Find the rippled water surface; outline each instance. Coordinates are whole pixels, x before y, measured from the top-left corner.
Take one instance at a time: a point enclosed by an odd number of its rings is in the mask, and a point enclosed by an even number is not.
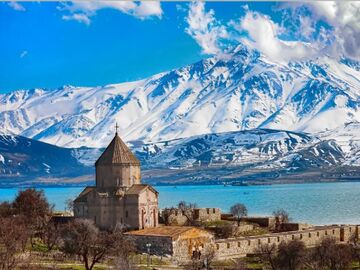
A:
[[[248,207],[249,215],[270,215],[274,209],[283,208],[289,212],[293,220],[317,224],[350,223],[356,223],[360,224],[360,182],[354,182],[352,183],[330,183],[308,184],[292,184],[261,186],[221,186],[217,185],[197,186],[158,186],[154,187],[159,191],[159,203],[161,208],[168,206],[176,205],[181,200],[195,202],[201,207],[218,207],[227,212],[231,205],[237,202],[242,202]],[[65,200],[69,198],[74,198],[84,188],[78,187],[59,187],[55,188],[44,188],[45,193],[49,201],[54,204],[57,210],[63,210]],[[17,189],[0,189],[0,201],[13,199],[17,192]]]

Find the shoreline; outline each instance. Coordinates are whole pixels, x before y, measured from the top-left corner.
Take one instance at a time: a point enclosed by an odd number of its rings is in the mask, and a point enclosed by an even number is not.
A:
[[[316,184],[343,183],[349,183],[360,182],[360,179],[348,179],[334,180],[315,180],[311,181],[301,180],[264,180],[236,181],[222,182],[218,181],[214,182],[213,181],[199,182],[184,182],[166,183],[160,182],[144,181],[144,183],[154,186],[175,186],[173,187],[182,186],[262,186],[285,185],[290,185],[294,184],[298,185],[305,184]],[[81,183],[55,183],[51,184],[38,182],[22,184],[21,183],[17,184],[16,183],[5,185],[0,185],[0,189],[14,189],[37,188],[78,188],[95,185],[95,183],[86,181]]]
[[[190,202],[196,202],[199,207],[214,207],[222,209],[223,212],[227,212],[233,204],[240,202],[246,205],[251,216],[270,216],[274,210],[282,208],[288,211],[293,220],[316,225],[349,224],[360,224],[359,213],[360,184],[356,181],[321,183],[298,183],[270,185],[246,186],[200,185],[164,185],[155,187],[161,196],[159,198],[159,208],[171,207],[182,200]],[[85,187],[79,184],[75,186],[64,185],[58,186],[43,186],[33,185],[34,188],[43,189],[50,203],[55,205],[55,210],[64,211],[66,199],[74,199]],[[0,187],[0,201],[12,200],[19,190],[25,187],[12,187],[10,188]]]

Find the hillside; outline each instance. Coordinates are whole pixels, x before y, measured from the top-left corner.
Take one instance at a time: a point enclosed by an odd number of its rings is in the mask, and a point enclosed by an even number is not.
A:
[[[82,177],[93,173],[93,168],[85,166],[76,159],[73,154],[73,150],[59,147],[20,136],[0,134],[0,187],[13,186],[21,184],[21,186],[30,185],[35,181],[39,184],[50,185],[56,184],[60,185],[67,184],[76,184],[77,181],[89,181],[94,178]]]
[[[343,60],[339,62],[327,57],[301,62],[277,63],[271,61],[256,51],[240,45],[227,59],[213,57],[185,67],[158,74],[140,81],[95,87],[79,87],[65,86],[55,90],[37,89],[16,91],[12,93],[0,95],[0,128],[27,137],[64,147],[103,147],[112,137],[115,121],[119,123],[121,136],[127,141],[141,140],[145,142],[155,142],[183,138],[196,135],[261,128],[277,129],[316,134],[326,131],[331,139],[331,132],[335,131],[334,140],[345,128],[348,123],[360,122],[359,105],[360,71],[353,62]]]
[[[59,175],[78,175],[80,171],[88,172],[101,151],[113,137],[115,122],[120,126],[119,135],[132,146],[146,170],[145,178],[153,180],[152,170],[168,171],[172,178],[175,171],[185,173],[187,179],[191,179],[200,170],[207,170],[205,179],[229,177],[221,173],[231,169],[233,177],[249,175],[254,178],[263,178],[265,174],[277,179],[279,175],[300,174],[316,171],[319,178],[358,178],[358,167],[360,163],[360,115],[359,110],[360,90],[360,76],[359,63],[345,59],[338,61],[325,56],[308,61],[282,63],[271,61],[257,51],[240,44],[226,57],[212,57],[184,67],[161,73],[139,81],[93,87],[64,86],[57,89],[40,89],[22,90],[0,95],[0,129],[12,134],[20,134],[18,138],[25,146],[27,142],[24,137],[31,138],[31,147],[19,149],[17,144],[7,145],[1,151],[2,160],[16,160],[11,164],[2,162],[2,175],[11,176],[31,174],[33,176],[50,174]],[[55,148],[39,156],[37,148],[42,142],[66,148]],[[52,152],[58,151],[65,163],[49,164]],[[83,164],[80,170],[75,169],[78,160]],[[19,153],[17,160],[11,156],[11,152]],[[12,139],[3,137],[3,143]],[[24,155],[23,161],[19,156]]]

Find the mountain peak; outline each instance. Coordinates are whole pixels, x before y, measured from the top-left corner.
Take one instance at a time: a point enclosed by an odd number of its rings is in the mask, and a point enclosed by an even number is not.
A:
[[[356,68],[357,64],[348,60],[337,61],[325,56],[318,59],[278,64],[243,44],[239,44],[231,50],[226,57],[212,57],[187,66],[158,74],[142,80],[99,87],[81,87],[67,86],[54,90],[24,91],[0,95],[0,128],[60,146],[73,147],[87,146],[94,147],[105,147],[104,142],[111,140],[113,135],[109,131],[114,122],[118,121],[125,141],[141,140],[151,142],[181,138],[204,134],[259,128],[266,128],[315,133],[341,129],[345,123],[360,121],[359,108],[360,71]]]

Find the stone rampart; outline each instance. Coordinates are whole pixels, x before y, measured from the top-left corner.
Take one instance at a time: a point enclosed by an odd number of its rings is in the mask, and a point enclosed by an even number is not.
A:
[[[241,237],[237,238],[220,239],[215,241],[216,257],[219,259],[233,258],[246,256],[248,254],[254,254],[261,245],[266,244],[273,244],[278,245],[283,241],[300,240],[304,242],[306,247],[311,247],[315,246],[321,242],[324,237],[334,237],[338,243],[347,243],[352,235],[355,234],[359,237],[359,226],[353,225],[335,225],[333,226],[328,226],[314,227],[298,231],[286,232],[269,234],[258,236]]]
[[[173,208],[171,209],[164,209],[161,214],[164,221],[166,223],[173,226],[182,226],[189,225],[189,219],[195,222],[208,222],[217,221],[221,220],[221,212],[219,208],[196,208],[191,210],[185,211],[179,209]]]
[[[221,212],[219,208],[195,208],[194,211],[194,220],[197,221],[206,222],[213,221],[217,221],[221,220]]]

